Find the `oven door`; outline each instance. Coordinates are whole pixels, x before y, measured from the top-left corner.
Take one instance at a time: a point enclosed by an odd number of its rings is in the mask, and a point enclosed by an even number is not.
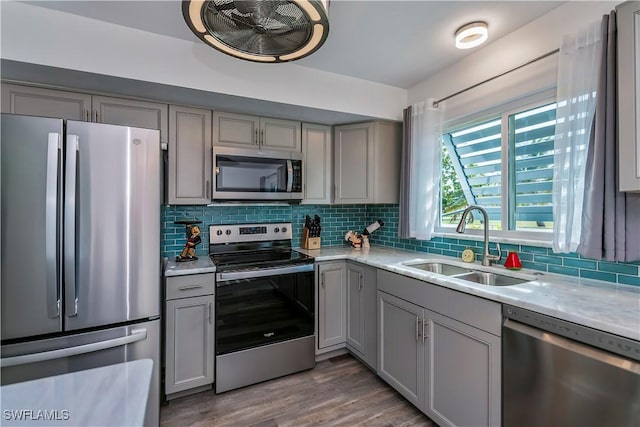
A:
[[[215,318],[216,316],[215,351],[218,356],[238,351],[312,335],[314,334],[314,284],[313,263],[265,270],[239,271],[217,273],[217,285]]]
[[[214,158],[214,176],[213,199],[236,200],[288,200],[301,198],[301,159],[291,159],[291,153],[256,152],[252,150],[234,149],[223,147],[215,149]]]

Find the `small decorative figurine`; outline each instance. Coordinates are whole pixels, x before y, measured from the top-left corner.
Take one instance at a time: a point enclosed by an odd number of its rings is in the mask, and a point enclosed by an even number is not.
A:
[[[197,223],[201,223],[201,221],[195,220],[179,220],[174,222],[177,224],[184,224],[186,227],[186,233],[187,241],[185,245],[181,254],[175,257],[177,262],[193,261],[199,258],[195,255],[195,249],[197,245],[201,243],[201,239],[200,235],[201,231]]]
[[[348,231],[345,235],[345,241],[349,242],[353,248],[358,249],[360,249],[362,245],[362,238],[359,234],[354,232],[355,231]]]

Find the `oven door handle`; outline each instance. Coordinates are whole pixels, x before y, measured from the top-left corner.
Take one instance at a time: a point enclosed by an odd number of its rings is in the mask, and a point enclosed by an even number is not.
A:
[[[303,264],[305,265],[300,265],[288,267],[281,267],[269,269],[263,269],[247,271],[227,272],[217,273],[216,276],[217,286],[224,286],[223,282],[235,280],[258,278],[279,275],[300,273],[307,272],[311,272],[315,269],[313,264]]]

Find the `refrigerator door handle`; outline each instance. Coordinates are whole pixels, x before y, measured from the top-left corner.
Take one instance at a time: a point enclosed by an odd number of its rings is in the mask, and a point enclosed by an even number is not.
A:
[[[58,318],[60,314],[59,281],[57,260],[58,258],[58,235],[57,231],[58,209],[58,190],[60,165],[59,164],[61,145],[61,135],[58,133],[48,133],[47,158],[45,201],[45,242],[47,313],[49,318]]]
[[[78,312],[78,303],[76,279],[76,188],[77,160],[79,148],[78,135],[67,135],[66,154],[65,199],[64,226],[64,244],[65,290],[65,315],[69,317],[77,316]]]
[[[0,359],[0,367],[5,368],[5,367],[14,366],[57,359],[98,351],[121,346],[144,340],[147,338],[147,329],[133,329],[130,335],[113,339],[72,347],[48,351],[37,353],[27,354],[19,356],[7,357]]]

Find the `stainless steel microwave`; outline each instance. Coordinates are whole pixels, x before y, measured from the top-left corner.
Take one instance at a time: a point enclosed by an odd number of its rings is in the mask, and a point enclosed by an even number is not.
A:
[[[303,199],[302,184],[302,167],[303,161],[302,153],[269,151],[224,147],[214,147],[213,183],[213,200],[274,200],[297,201]]]

